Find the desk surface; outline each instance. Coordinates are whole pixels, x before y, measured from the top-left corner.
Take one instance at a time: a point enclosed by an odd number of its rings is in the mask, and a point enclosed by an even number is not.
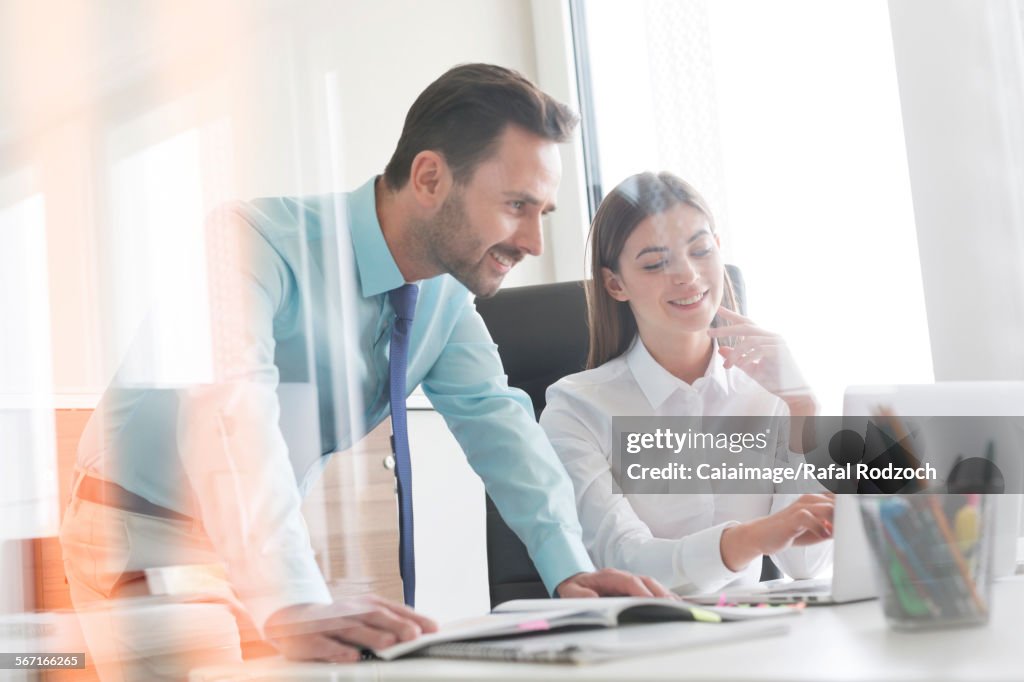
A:
[[[712,646],[702,650],[690,650],[587,666],[416,659],[346,665],[298,664],[272,659],[193,672],[192,682],[270,680],[347,681],[351,680],[414,681],[626,680],[630,682],[684,679],[692,680],[785,682],[835,680],[928,680],[1024,680],[1024,576],[1016,576],[994,584],[992,621],[986,626],[919,633],[897,632],[886,626],[877,600],[831,607],[813,607],[791,620],[792,630],[786,635]]]

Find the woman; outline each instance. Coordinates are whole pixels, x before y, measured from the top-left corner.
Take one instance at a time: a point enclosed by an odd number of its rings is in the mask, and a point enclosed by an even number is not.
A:
[[[792,427],[773,430],[768,464],[793,464],[802,457],[802,420],[814,415],[816,405],[782,339],[737,313],[733,289],[721,258],[712,216],[701,196],[684,181],[667,173],[643,173],[626,179],[604,199],[595,217],[590,236],[593,279],[588,284],[590,351],[587,371],[566,377],[549,388],[541,422],[573,481],[585,542],[596,564],[650,575],[681,593],[714,592],[729,584],[752,583],[760,579],[761,555],[770,554],[787,574],[796,578],[811,577],[827,566],[831,556],[831,520],[833,501],[829,495],[781,494],[768,481],[758,494],[618,494],[611,468],[612,416],[766,415],[782,426],[789,415]]]

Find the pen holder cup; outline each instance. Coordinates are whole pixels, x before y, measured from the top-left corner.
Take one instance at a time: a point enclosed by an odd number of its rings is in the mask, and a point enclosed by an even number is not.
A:
[[[992,501],[987,496],[971,494],[917,494],[913,495],[860,495],[859,500],[865,527],[874,556],[875,578],[886,619],[893,628],[904,630],[920,630],[985,624],[988,620],[991,608],[991,588],[993,520]]]

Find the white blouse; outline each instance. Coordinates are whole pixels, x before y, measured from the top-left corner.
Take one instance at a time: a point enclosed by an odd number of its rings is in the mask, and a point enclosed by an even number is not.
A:
[[[599,367],[565,377],[547,389],[547,406],[539,420],[572,479],[585,544],[595,564],[651,576],[682,594],[718,591],[727,585],[757,583],[762,563],[755,560],[739,572],[733,572],[721,561],[720,540],[724,528],[776,512],[800,497],[766,481],[766,493],[726,494],[625,494],[612,492],[612,416],[679,416],[708,415],[789,416],[784,401],[769,393],[740,369],[726,367],[716,347],[706,373],[691,385],[674,376],[655,361],[639,338],[627,352]],[[772,556],[778,566],[791,578],[815,577],[831,563],[832,541],[801,547],[792,547]],[[795,464],[803,457],[788,450],[788,428],[777,428],[776,461]]]

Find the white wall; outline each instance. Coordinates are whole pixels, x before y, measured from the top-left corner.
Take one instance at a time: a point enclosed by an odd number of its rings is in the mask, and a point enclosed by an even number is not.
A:
[[[411,457],[413,476],[416,560],[417,572],[417,609],[441,622],[478,615],[489,610],[487,571],[484,485],[470,468],[460,448],[440,415],[429,409],[410,409],[409,414],[410,443],[415,454]]]
[[[997,379],[1024,379],[1024,221],[1024,52],[1022,26],[1024,3],[1008,0],[890,0],[889,6],[934,366],[936,380]]]

